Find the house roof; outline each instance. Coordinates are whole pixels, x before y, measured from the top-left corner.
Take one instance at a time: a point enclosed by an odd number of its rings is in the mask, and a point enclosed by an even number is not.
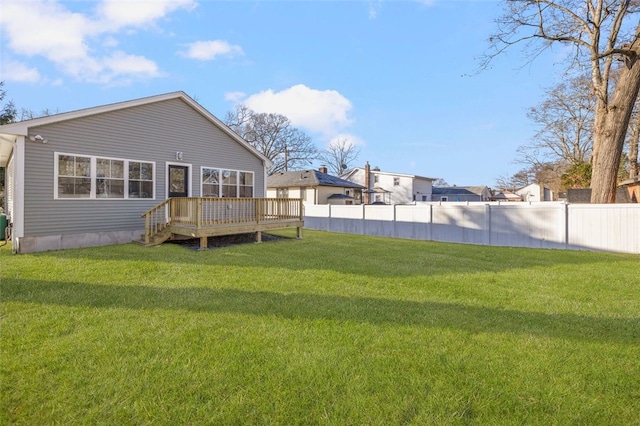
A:
[[[353,199],[355,198],[344,194],[333,194],[329,196],[328,199]]]
[[[267,177],[267,187],[273,188],[292,187],[306,187],[325,186],[351,188],[358,188],[363,189],[363,186],[316,170],[305,170],[301,171],[281,172]]]
[[[508,191],[504,191],[498,193],[491,197],[494,200],[520,200],[521,202],[522,198],[518,195]]]
[[[371,173],[380,174],[399,177],[408,177],[418,179],[422,179],[431,181],[435,181],[435,178],[426,177],[417,175],[401,173],[385,172],[378,169],[373,169],[369,169]],[[356,167],[344,173],[340,176],[349,179],[356,171],[364,171],[365,169],[361,167]]]
[[[482,195],[483,192],[489,189],[485,186],[455,186],[451,187],[432,187],[432,194],[437,195]]]
[[[634,177],[636,178],[631,178],[623,181],[618,184],[618,186],[631,186],[640,185],[640,177]]]
[[[12,123],[0,126],[0,167],[5,165],[12,147],[18,136],[28,136],[30,128],[41,126],[113,111],[174,99],[181,99],[213,124],[233,139],[262,160],[268,168],[273,163],[227,126],[220,120],[182,91],[177,91],[143,98],[94,107],[58,114]],[[5,152],[7,157],[4,157]]]

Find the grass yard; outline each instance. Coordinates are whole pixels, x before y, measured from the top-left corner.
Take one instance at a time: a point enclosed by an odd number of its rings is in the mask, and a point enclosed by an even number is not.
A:
[[[123,425],[231,424],[334,425],[465,425],[640,425],[640,256],[631,255],[473,246],[305,231],[304,238],[237,245],[198,252],[172,243],[153,248],[127,245],[13,256],[8,246],[0,249],[1,320],[0,379],[0,424]],[[295,230],[279,233],[293,238]]]

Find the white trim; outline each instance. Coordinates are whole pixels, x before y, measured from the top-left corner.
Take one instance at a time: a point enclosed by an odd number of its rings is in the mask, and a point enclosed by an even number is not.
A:
[[[185,93],[181,91],[178,91],[159,95],[89,108],[18,122],[0,126],[0,133],[7,134],[27,136],[29,129],[35,127],[103,113],[174,99],[181,99],[192,108],[234,140],[254,155],[262,160],[269,168],[273,163],[254,147],[234,132],[220,120],[208,111]]]
[[[175,162],[165,162],[165,193],[164,198],[165,200],[169,198],[169,191],[170,187],[169,176],[169,166],[187,167],[189,177],[188,182],[188,186],[187,190],[188,192],[188,196],[193,196],[193,165],[189,163],[183,163],[173,161]]]
[[[13,251],[17,252],[20,240],[24,235],[24,204],[25,150],[25,136],[17,136],[13,152],[14,158],[14,183],[13,194],[14,198],[13,203],[12,225]]]
[[[54,200],[64,200],[62,201],[74,200],[78,201],[83,200],[103,200],[107,201],[128,200],[156,200],[156,184],[157,180],[156,165],[156,161],[151,161],[132,159],[128,159],[103,156],[61,152],[54,151],[54,168],[53,191]],[[91,187],[89,197],[60,197],[58,193],[59,161],[60,156],[84,157],[90,159],[90,171]],[[122,198],[96,197],[97,162],[97,159],[115,160],[124,162],[124,193]],[[129,164],[133,162],[152,164],[152,197],[148,198],[129,197]]]

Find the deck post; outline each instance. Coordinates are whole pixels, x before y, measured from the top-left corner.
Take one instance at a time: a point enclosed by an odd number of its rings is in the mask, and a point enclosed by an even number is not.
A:
[[[150,221],[149,214],[146,214],[145,217],[145,233],[144,240],[145,244],[149,244],[150,240],[150,236],[151,232],[150,227]]]
[[[262,203],[265,201],[262,199],[257,199],[256,202],[256,221],[258,224],[261,223],[262,215],[262,209],[263,211]]]
[[[256,231],[256,243],[261,243],[262,241],[262,232],[260,231]]]
[[[203,250],[208,248],[208,237],[204,236],[202,237],[200,237],[200,249],[202,249]]]
[[[196,225],[197,229],[200,229],[202,225],[202,213],[203,199],[200,197],[196,199]]]

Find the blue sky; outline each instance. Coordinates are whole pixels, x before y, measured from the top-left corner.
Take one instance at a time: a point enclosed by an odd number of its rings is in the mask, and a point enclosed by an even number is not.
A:
[[[494,61],[491,68],[478,73],[479,58],[484,52],[502,6],[498,1],[433,0],[429,1],[316,1],[106,0],[102,1],[0,0],[1,49],[0,79],[18,108],[63,112],[180,90],[185,92],[222,120],[238,101],[257,111],[284,114],[322,149],[335,138],[346,138],[361,149],[357,166],[367,162],[385,171],[441,178],[450,184],[494,186],[497,177],[510,175],[523,167],[514,163],[517,147],[530,141],[535,127],[526,117],[526,109],[542,101],[544,88],[556,83],[563,68],[552,51],[529,64],[520,50],[514,49]]]

